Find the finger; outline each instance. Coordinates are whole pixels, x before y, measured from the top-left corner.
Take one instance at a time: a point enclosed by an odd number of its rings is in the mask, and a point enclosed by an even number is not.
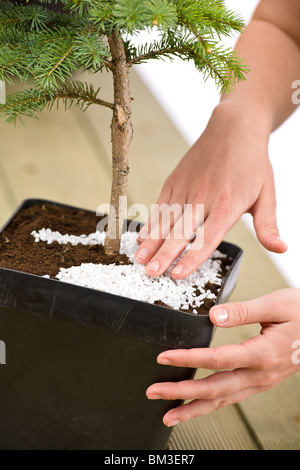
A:
[[[236,221],[234,214],[230,213],[226,210],[215,208],[208,216],[204,224],[200,229],[196,237],[191,246],[171,271],[171,275],[176,279],[182,279],[186,277],[196,270],[199,265],[200,265],[208,259],[222,241],[224,236]]]
[[[144,240],[135,254],[136,261],[140,263],[145,264],[149,261],[162,245],[166,238],[170,237],[173,228],[176,223],[182,216],[182,205],[178,203],[171,204],[157,204],[152,213],[146,230],[140,234],[140,238]]]
[[[154,400],[158,399],[173,400],[182,400],[203,399],[211,400],[221,398],[226,395],[231,394],[249,387],[251,384],[252,377],[251,370],[247,369],[238,369],[234,371],[225,371],[216,373],[202,379],[192,380],[188,380],[177,382],[173,382],[157,383],[152,385],[147,389],[146,394],[148,398]]]
[[[259,198],[252,210],[254,227],[259,241],[266,249],[278,253],[282,253],[287,250],[287,246],[284,241],[280,239],[276,215],[276,206],[275,191],[274,187],[263,187]]]
[[[178,367],[182,367],[199,368],[213,370],[227,370],[248,367],[255,367],[259,360],[259,356],[255,354],[255,350],[250,356],[247,346],[247,342],[241,344],[220,346],[213,348],[203,348],[183,349],[163,351],[157,358],[157,363],[164,365],[170,365]]]
[[[244,376],[240,382],[247,386],[239,388],[239,384],[237,380],[231,388],[229,382],[223,389],[225,393],[220,393],[220,391],[213,388],[207,392],[208,398],[198,398],[195,394],[193,401],[178,407],[172,409],[164,416],[163,421],[167,426],[171,426],[198,416],[202,416],[231,404],[238,403],[254,394],[263,392],[271,389],[295,372],[288,372],[284,369],[281,374],[272,373],[265,375],[264,371],[259,371],[243,369],[234,371],[237,378],[242,373]],[[221,372],[212,375],[212,381],[219,376],[226,378],[226,374],[230,375],[233,372]]]
[[[248,388],[241,391],[218,398],[211,400],[207,400],[197,399],[192,401],[188,403],[172,409],[165,414],[163,418],[164,424],[169,427],[173,426],[196,417],[203,416],[209,413],[233,404],[238,403],[259,391],[255,388]]]
[[[216,325],[224,328],[256,323],[285,322],[290,321],[293,316],[292,312],[295,311],[295,303],[298,300],[292,297],[289,289],[285,289],[248,301],[222,304],[212,307],[209,315],[212,322]],[[283,310],[282,305],[286,305]]]
[[[154,255],[146,266],[145,269],[146,273],[151,276],[159,276],[165,272],[170,266],[174,260],[178,258],[189,242],[188,240],[174,240],[170,239],[165,241],[157,251],[153,253]]]

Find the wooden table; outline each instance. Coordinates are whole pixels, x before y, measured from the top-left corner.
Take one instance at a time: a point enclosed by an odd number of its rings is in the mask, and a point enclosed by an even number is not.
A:
[[[93,107],[83,114],[75,108],[66,113],[62,106],[58,111],[44,112],[39,120],[28,120],[25,128],[20,124],[16,128],[0,122],[0,216],[3,223],[22,200],[31,197],[39,197],[94,210],[100,203],[109,203],[110,183],[110,128],[111,110]],[[253,396],[240,403],[176,426],[171,436],[168,447],[175,450],[236,449],[300,449],[300,375],[297,374],[270,391]],[[133,70],[131,78],[132,91],[134,95],[133,108],[134,134],[130,155],[131,168],[128,199],[128,206],[136,202],[145,204],[150,211],[150,204],[155,203],[165,179],[189,147]],[[225,238],[244,248],[243,262],[239,281],[231,300],[247,300],[288,286],[244,223],[240,221]],[[260,332],[258,324],[231,329],[217,330],[212,345],[238,343]],[[86,81],[92,80],[97,86],[102,85],[101,98],[108,99],[112,93],[110,79],[106,74],[99,77],[85,76]],[[199,370],[196,377],[202,377],[208,372]]]

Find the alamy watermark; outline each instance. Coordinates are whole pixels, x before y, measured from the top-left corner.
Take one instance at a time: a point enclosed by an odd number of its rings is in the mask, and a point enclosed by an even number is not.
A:
[[[292,363],[295,365],[299,365],[300,363],[300,340],[294,340],[292,344],[292,349],[296,349],[295,350],[292,355]]]
[[[2,80],[0,80],[0,105],[6,103],[6,89],[5,82]]]
[[[292,93],[292,95],[291,99],[293,104],[298,105],[300,104],[300,80],[295,80],[292,84],[291,88],[296,90]]]
[[[147,206],[138,203],[130,206],[126,212],[127,200],[126,196],[121,196],[119,202],[119,206],[123,206],[126,217],[129,220],[128,231],[134,231],[137,223],[147,220],[149,223],[143,227],[140,233],[141,238],[154,240],[161,239],[168,239],[192,241],[197,234],[197,242],[192,248],[197,249],[202,248],[204,240],[204,204],[161,204],[151,204],[150,215]],[[97,209],[96,216],[104,216],[97,225],[97,231],[105,231],[107,226],[109,217],[108,214],[112,217],[112,226],[110,229],[110,238],[114,238],[122,233],[123,226],[118,225],[115,207],[109,204],[101,204]],[[148,230],[148,224],[152,228]]]
[[[6,364],[6,345],[4,341],[0,340],[0,366],[2,363],[2,365]]]

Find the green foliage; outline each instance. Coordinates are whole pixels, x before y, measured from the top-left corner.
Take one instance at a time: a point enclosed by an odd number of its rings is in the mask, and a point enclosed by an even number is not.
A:
[[[37,114],[46,108],[51,109],[55,103],[62,101],[66,109],[73,105],[79,107],[83,112],[92,104],[96,104],[108,107],[113,109],[113,104],[100,99],[98,96],[100,89],[95,90],[92,84],[83,83],[76,80],[72,80],[58,87],[53,91],[46,92],[32,86],[28,89],[23,91],[19,91],[9,95],[1,111],[3,115],[9,123],[15,123],[18,117],[23,123],[23,117],[30,117],[35,118]]]
[[[79,70],[100,71],[104,69],[112,70],[113,66],[111,61],[107,38],[116,33],[121,35],[124,42],[128,66],[141,63],[149,60],[179,57],[184,60],[192,61],[205,78],[212,77],[221,91],[229,91],[236,81],[242,80],[247,69],[243,63],[221,44],[221,39],[235,31],[241,31],[244,23],[237,15],[226,8],[221,0],[60,0],[64,7],[64,13],[58,13],[51,10],[49,4],[55,4],[57,0],[39,0],[39,5],[32,5],[11,0],[2,2],[0,6],[0,79],[12,84],[15,76],[28,84],[28,88],[23,92],[16,93],[7,99],[7,103],[0,106],[0,113],[11,122],[22,116],[33,116],[50,103],[60,99],[63,89],[67,100],[67,89],[74,86],[71,102],[91,104],[88,98],[92,94],[79,92],[78,101],[73,97],[78,83],[73,81],[74,73]],[[156,34],[151,42],[135,47],[134,36],[145,30],[154,30]]]

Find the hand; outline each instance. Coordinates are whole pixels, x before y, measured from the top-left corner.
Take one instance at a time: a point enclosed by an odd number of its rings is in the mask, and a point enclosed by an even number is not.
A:
[[[262,327],[260,335],[252,338],[238,345],[229,345],[211,348],[165,351],[158,356],[158,363],[172,366],[211,369],[219,371],[203,379],[182,381],[177,383],[157,383],[150,386],[146,392],[148,399],[187,399],[193,401],[168,411],[163,418],[164,425],[171,426],[240,401],[256,393],[268,390],[295,373],[300,370],[300,289],[285,289],[253,300],[241,303],[230,303],[213,307],[210,311],[210,319],[215,325],[225,328],[248,324],[260,323]]]
[[[212,254],[227,232],[239,219],[243,213],[250,212],[253,216],[257,237],[266,249],[277,252],[284,252],[287,247],[280,239],[275,216],[276,205],[273,172],[268,156],[269,127],[265,117],[258,113],[251,117],[248,110],[232,104],[229,100],[216,108],[204,133],[184,157],[166,181],[157,203],[157,209],[163,204],[180,207],[179,213],[175,214],[173,224],[168,220],[161,223],[158,210],[154,211],[147,224],[141,230],[138,241],[140,246],[135,255],[136,261],[146,265],[146,273],[152,276],[158,276],[167,270],[172,263],[182,252],[190,242],[203,221],[195,218],[195,213],[189,216],[184,210],[184,205],[194,208],[198,204],[204,204],[204,233],[201,229],[191,247],[172,270],[171,275],[176,279],[182,279],[190,274]],[[178,237],[178,227],[184,226],[187,214],[192,223],[190,237],[187,233],[182,237]]]

